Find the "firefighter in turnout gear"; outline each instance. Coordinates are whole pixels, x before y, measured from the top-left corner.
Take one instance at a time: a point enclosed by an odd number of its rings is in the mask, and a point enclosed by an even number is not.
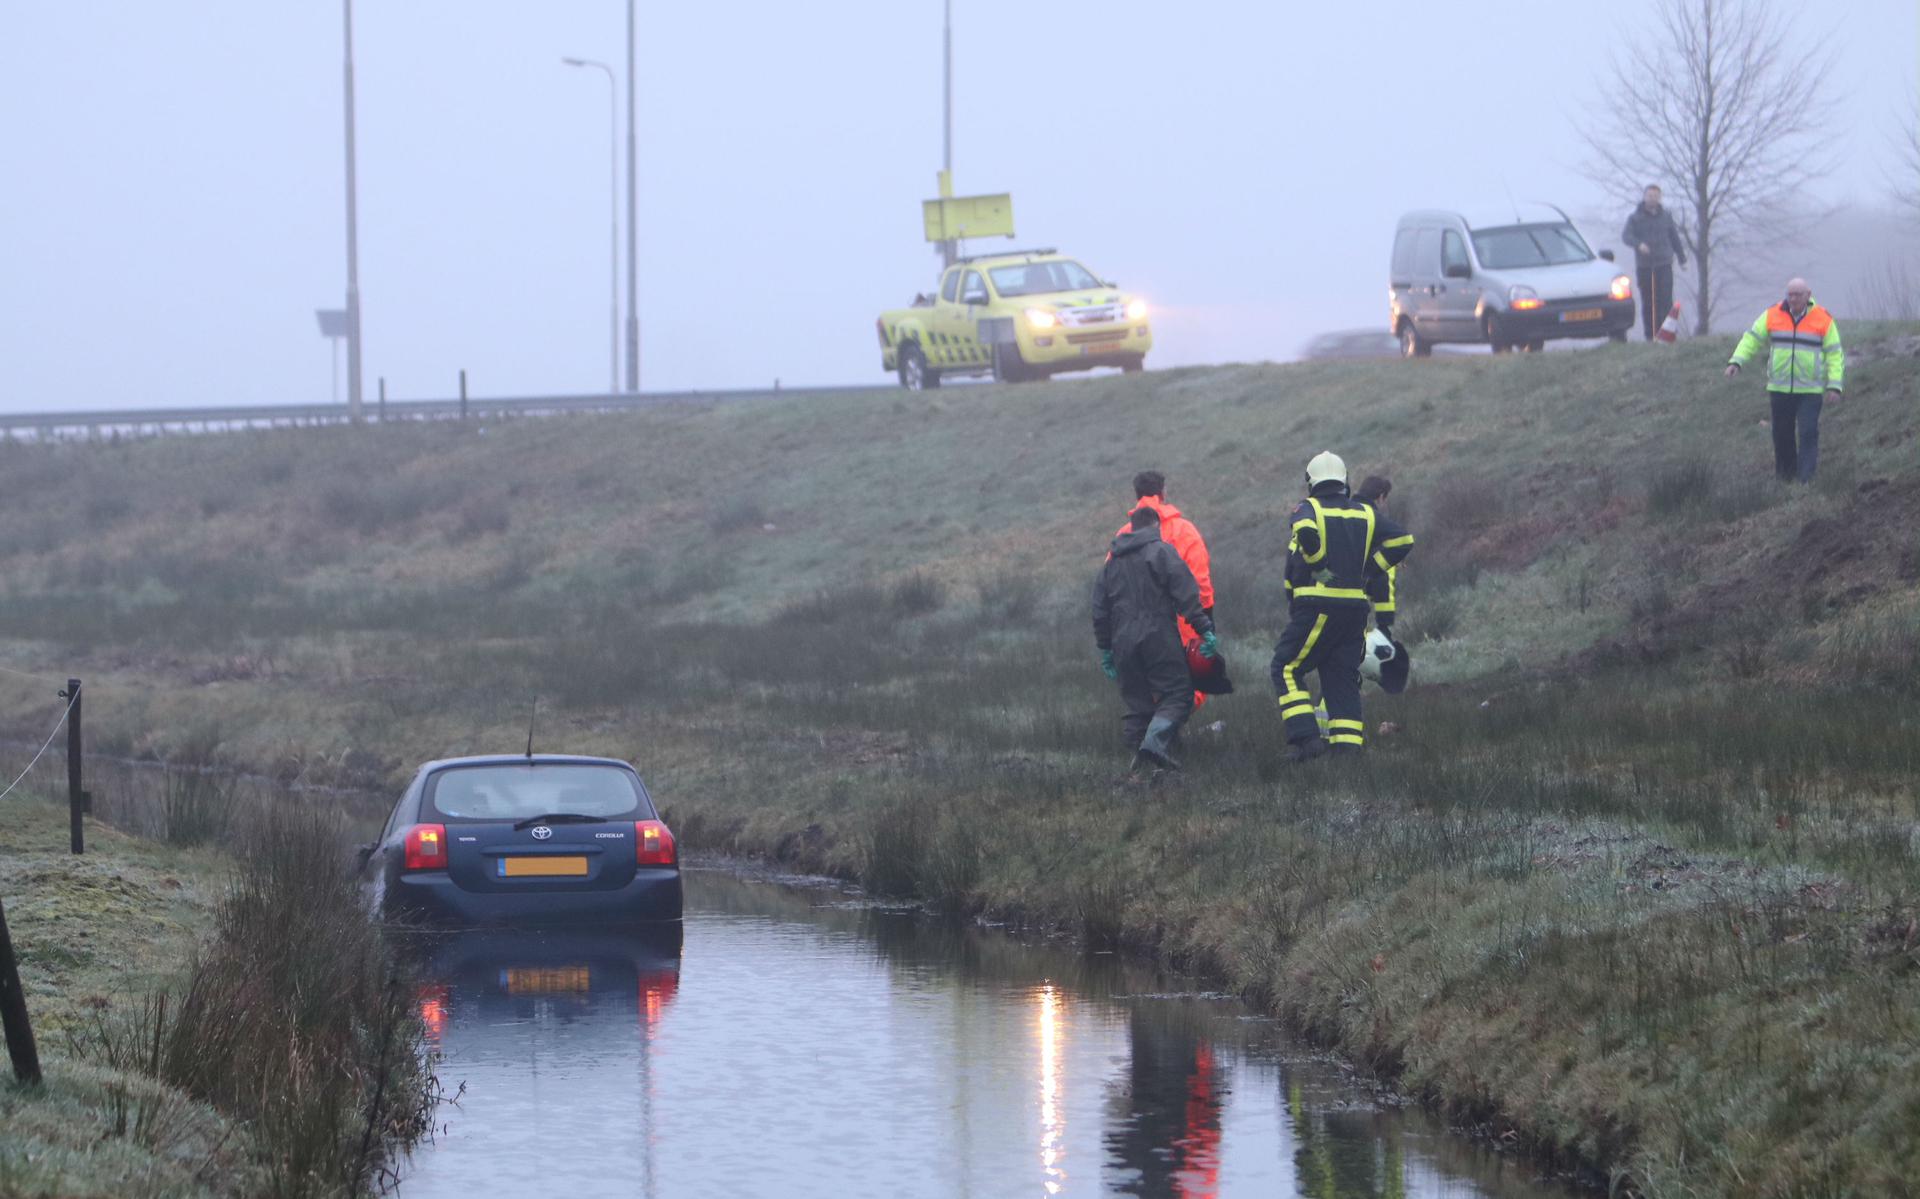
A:
[[[1129,530],[1113,540],[1110,554],[1092,588],[1092,621],[1106,676],[1117,681],[1127,709],[1122,728],[1128,744],[1137,748],[1136,766],[1142,759],[1167,769],[1179,769],[1170,752],[1176,733],[1194,709],[1192,682],[1177,623],[1182,618],[1200,634],[1200,652],[1210,659],[1219,653],[1212,618],[1203,610],[1196,578],[1172,546],[1161,538],[1159,512],[1145,505],[1134,511]]]
[[[1359,673],[1377,577],[1393,571],[1411,550],[1414,538],[1366,503],[1349,496],[1345,463],[1331,452],[1322,452],[1307,465],[1308,496],[1293,512],[1285,575],[1291,617],[1275,649],[1270,670],[1289,744],[1288,759],[1299,763],[1329,752],[1357,753],[1365,743]],[[1327,734],[1322,737],[1312,697],[1302,682],[1307,673],[1317,673],[1328,716]]]

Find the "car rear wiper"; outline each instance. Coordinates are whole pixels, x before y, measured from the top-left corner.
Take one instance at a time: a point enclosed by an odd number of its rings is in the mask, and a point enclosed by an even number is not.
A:
[[[579,813],[552,813],[523,819],[513,825],[514,830],[518,831],[540,824],[587,823],[607,823],[607,818],[599,816]]]

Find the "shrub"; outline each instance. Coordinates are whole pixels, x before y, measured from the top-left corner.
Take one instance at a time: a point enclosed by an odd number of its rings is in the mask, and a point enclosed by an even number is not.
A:
[[[945,603],[945,589],[938,579],[926,573],[917,571],[894,584],[889,596],[889,605],[893,611],[903,616],[922,616],[938,611]]]

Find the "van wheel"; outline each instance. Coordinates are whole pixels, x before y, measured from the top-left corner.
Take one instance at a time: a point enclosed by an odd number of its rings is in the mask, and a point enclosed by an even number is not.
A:
[[[901,348],[898,372],[901,385],[908,390],[915,391],[938,388],[940,384],[940,373],[928,366],[921,350],[916,344],[909,344]]]
[[[1403,356],[1407,358],[1419,358],[1430,357],[1432,350],[1431,344],[1419,336],[1412,321],[1403,321],[1399,331],[1399,335]]]
[[[1144,371],[1144,355],[1130,357],[1122,361],[1121,370],[1126,374],[1140,373]]]
[[[1512,342],[1503,333],[1497,315],[1489,313],[1484,317],[1483,328],[1484,335],[1494,354],[1501,355],[1509,353],[1512,348]]]
[[[1017,344],[998,343],[993,346],[992,357],[992,373],[995,380],[1002,383],[1015,383],[1027,381],[1034,377],[1020,356]]]

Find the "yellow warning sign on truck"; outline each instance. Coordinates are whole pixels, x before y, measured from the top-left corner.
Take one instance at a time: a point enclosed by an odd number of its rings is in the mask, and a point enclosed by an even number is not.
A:
[[[971,238],[1014,235],[1013,212],[1010,193],[990,195],[928,199],[922,203],[927,241],[936,243]]]

